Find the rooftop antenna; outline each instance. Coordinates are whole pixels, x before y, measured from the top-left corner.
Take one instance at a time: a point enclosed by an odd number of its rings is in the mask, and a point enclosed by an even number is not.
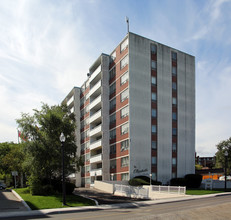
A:
[[[127,31],[129,34],[129,19],[126,15],[125,19],[127,23]]]

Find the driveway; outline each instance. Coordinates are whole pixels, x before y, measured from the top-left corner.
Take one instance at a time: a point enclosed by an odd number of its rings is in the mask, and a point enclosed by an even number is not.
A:
[[[0,212],[6,212],[23,211],[27,211],[27,209],[18,198],[15,197],[13,193],[9,190],[0,190]]]
[[[74,194],[81,196],[90,198],[98,201],[99,205],[105,204],[109,204],[126,203],[131,203],[137,201],[145,201],[145,199],[139,199],[126,197],[113,195],[113,194],[106,193],[102,191],[92,188],[76,188],[74,192]]]

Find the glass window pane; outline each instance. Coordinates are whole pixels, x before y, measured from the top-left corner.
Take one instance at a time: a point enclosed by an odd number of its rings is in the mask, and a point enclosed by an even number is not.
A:
[[[152,91],[151,97],[152,95],[151,99],[152,97],[152,101],[156,101],[157,97],[156,99],[156,93],[153,93]]]
[[[152,76],[151,79],[151,83],[154,85],[156,85],[156,77]]]
[[[121,85],[122,85],[128,81],[128,72],[127,72],[122,76],[121,77]]]
[[[156,109],[152,109],[152,117],[155,118],[157,114]]]
[[[156,133],[156,125],[152,125],[152,133]]]
[[[128,55],[127,55],[121,60],[120,65],[121,69],[123,69],[128,63]]]
[[[152,69],[156,69],[156,61],[153,61],[152,59],[151,63],[151,67]]]
[[[127,88],[126,90],[124,90],[121,94],[121,102],[122,102],[126,99],[128,98],[128,93],[129,95],[128,90]]]
[[[121,118],[123,118],[127,116],[128,116],[129,112],[129,109],[127,105],[126,108],[125,106],[122,110],[121,108]]]

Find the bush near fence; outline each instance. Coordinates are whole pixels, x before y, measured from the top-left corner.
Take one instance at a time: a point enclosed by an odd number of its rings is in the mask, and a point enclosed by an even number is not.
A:
[[[150,178],[146,176],[136,176],[138,177],[134,177],[134,178],[128,181],[129,185],[134,186],[149,185],[150,185]],[[151,180],[151,184],[154,185],[162,185],[162,183],[158,181]]]

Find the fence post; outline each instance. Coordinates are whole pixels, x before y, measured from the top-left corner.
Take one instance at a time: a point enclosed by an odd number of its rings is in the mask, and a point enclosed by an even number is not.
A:
[[[170,186],[168,186],[168,194],[170,191]]]
[[[160,188],[160,184],[159,186],[159,194],[161,190]]]

